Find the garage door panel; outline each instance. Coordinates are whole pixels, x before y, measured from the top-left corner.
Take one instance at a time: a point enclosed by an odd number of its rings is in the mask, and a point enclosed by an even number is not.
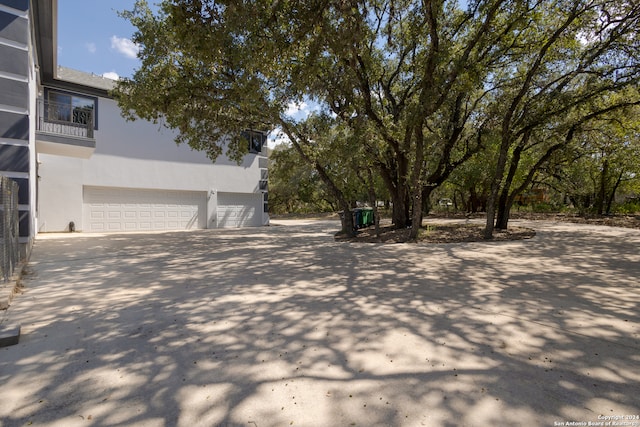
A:
[[[206,193],[181,191],[107,188],[103,187],[84,187],[84,222],[83,227],[85,231],[113,232],[126,231],[177,230],[195,228],[206,228]]]
[[[262,194],[218,193],[218,206],[217,210],[218,222],[218,227],[234,227],[257,226],[261,225],[261,210],[258,210],[262,200]]]

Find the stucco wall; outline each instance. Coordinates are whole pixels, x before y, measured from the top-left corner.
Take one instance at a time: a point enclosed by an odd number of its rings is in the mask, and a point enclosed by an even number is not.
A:
[[[38,232],[51,232],[68,231],[69,222],[73,221],[79,230],[82,219],[82,179],[83,159],[52,155],[38,154],[39,167],[38,172],[39,179],[38,198],[39,209]]]
[[[257,155],[249,154],[239,166],[225,158],[218,159],[214,165],[203,152],[192,151],[188,146],[177,146],[170,131],[152,123],[143,121],[127,122],[122,118],[117,104],[112,99],[100,98],[98,105],[98,128],[95,133],[96,147],[94,154],[87,160],[53,155],[39,154],[40,204],[39,231],[62,231],[67,229],[69,221],[75,221],[77,229],[82,230],[82,189],[83,185],[110,187],[246,193],[258,193],[260,174]],[[215,209],[213,202],[210,209]]]
[[[92,157],[84,163],[84,181],[86,185],[187,190],[208,190],[213,188],[221,191],[240,192],[255,192],[260,178],[257,155],[248,155],[243,163],[239,166],[225,158],[219,158],[214,165],[203,152],[195,151],[184,145],[179,146],[175,143],[173,133],[159,125],[144,121],[127,122],[121,117],[119,108],[114,100],[101,98],[99,102],[99,128],[96,132],[96,150]]]

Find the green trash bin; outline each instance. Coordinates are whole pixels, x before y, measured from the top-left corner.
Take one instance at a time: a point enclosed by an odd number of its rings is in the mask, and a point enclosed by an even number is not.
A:
[[[361,216],[362,226],[365,227],[371,226],[374,222],[374,213],[372,208],[366,208],[361,210]]]

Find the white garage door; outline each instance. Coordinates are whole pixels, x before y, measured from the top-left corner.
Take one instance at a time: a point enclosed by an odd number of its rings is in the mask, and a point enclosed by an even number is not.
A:
[[[180,230],[198,228],[206,228],[206,192],[110,188],[98,187],[84,187],[84,218],[83,231],[98,232],[143,231],[168,230]]]
[[[260,226],[262,222],[262,212],[261,208],[263,195],[259,193],[244,194],[238,193],[230,193],[218,192],[218,205],[217,209],[218,227],[233,227]]]

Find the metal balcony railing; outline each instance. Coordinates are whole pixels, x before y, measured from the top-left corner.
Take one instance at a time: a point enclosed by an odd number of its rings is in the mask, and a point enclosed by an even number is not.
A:
[[[70,104],[57,103],[41,99],[38,102],[38,117],[36,130],[42,132],[57,135],[93,139],[94,137],[94,112],[93,108],[83,107],[75,107]]]

